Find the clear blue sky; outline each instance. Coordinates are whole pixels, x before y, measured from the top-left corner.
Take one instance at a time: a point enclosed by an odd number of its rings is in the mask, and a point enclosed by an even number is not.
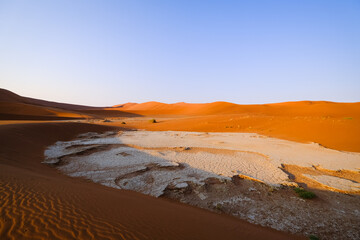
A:
[[[310,0],[220,1],[178,0],[150,1],[120,0],[76,1],[0,0],[0,86],[22,95],[56,101],[100,106],[131,102],[159,101],[170,103],[183,101],[188,102],[202,102],[225,101],[245,104],[303,100],[322,100],[351,102],[360,101],[360,0]]]

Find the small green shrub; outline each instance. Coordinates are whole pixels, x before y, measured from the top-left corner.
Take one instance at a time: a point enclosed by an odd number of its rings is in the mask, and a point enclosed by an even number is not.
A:
[[[344,119],[348,120],[352,120],[354,118],[350,117],[345,117]]]
[[[311,240],[320,240],[317,236],[313,235],[310,235],[309,238]]]
[[[157,123],[156,119],[152,119],[148,121],[151,123]]]
[[[220,211],[222,211],[222,205],[219,203],[218,203],[215,208]]]
[[[315,193],[308,191],[304,190],[306,189],[300,188],[294,188],[294,190],[298,195],[300,197],[306,199],[312,199],[316,197]]]

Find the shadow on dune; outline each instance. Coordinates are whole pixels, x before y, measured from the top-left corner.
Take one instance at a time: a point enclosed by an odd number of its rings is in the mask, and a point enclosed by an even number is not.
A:
[[[86,110],[79,110],[76,112],[83,113],[96,117],[106,118],[113,117],[124,117],[128,118],[133,117],[142,117],[143,115],[127,112],[116,110],[111,110],[97,109],[95,110],[90,109]]]
[[[4,89],[0,89],[0,120],[70,120],[75,119],[98,118],[121,117],[139,117],[142,115],[101,107],[95,107],[78,105],[54,102],[31,98],[23,97]]]
[[[32,115],[18,114],[0,113],[0,120],[67,120],[86,119],[90,117],[93,118],[116,118],[120,117],[127,118],[138,117],[142,117],[142,115],[115,110],[80,110],[72,113],[76,113],[80,116],[78,117],[65,117],[50,115]],[[86,114],[86,116],[82,115]]]
[[[43,121],[52,120],[74,120],[81,119],[83,118],[67,117],[48,116],[26,115],[10,114],[8,114],[0,113],[0,120],[45,120]]]

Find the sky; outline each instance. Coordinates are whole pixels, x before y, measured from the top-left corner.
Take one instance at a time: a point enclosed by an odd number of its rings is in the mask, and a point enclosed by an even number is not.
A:
[[[157,101],[169,103],[182,102],[192,102],[197,103],[223,101],[246,104],[307,100],[322,100],[342,102],[360,102],[360,0],[354,0],[283,0],[222,1],[178,0],[169,1],[89,0],[43,0],[0,0],[0,87],[24,96],[54,101],[97,106],[108,106],[128,102],[138,102]]]

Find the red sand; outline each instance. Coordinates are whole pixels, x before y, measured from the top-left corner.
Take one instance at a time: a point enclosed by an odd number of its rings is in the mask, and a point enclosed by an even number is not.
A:
[[[293,102],[273,104],[255,105],[238,105],[224,102],[220,102],[205,104],[165,104],[152,102],[148,103],[125,106],[119,109],[124,111],[157,118],[159,123],[155,124],[148,123],[148,118],[143,121],[133,121],[129,120],[127,126],[135,128],[154,130],[171,130],[190,131],[213,132],[253,132],[273,137],[302,142],[316,142],[326,147],[334,149],[347,151],[360,152],[360,103],[348,103],[316,102],[304,101],[302,102]],[[167,118],[162,120],[163,116]]]

